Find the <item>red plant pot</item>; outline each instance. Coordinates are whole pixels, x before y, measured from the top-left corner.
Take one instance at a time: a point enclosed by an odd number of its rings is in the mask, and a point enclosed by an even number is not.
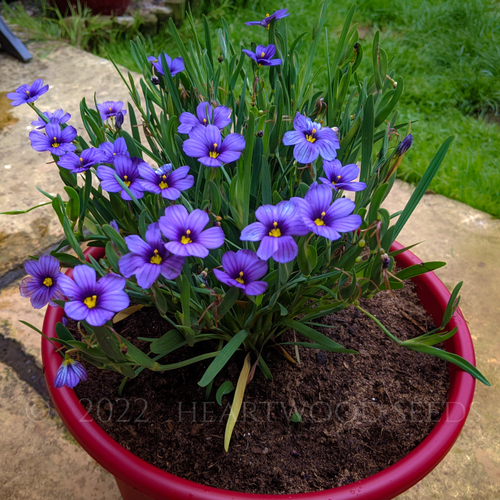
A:
[[[124,14],[129,5],[131,0],[81,0],[80,2],[81,6],[90,8],[94,14],[122,16]],[[77,0],[52,0],[52,3],[56,5],[63,15],[68,15],[69,11],[68,5],[70,4],[75,8],[77,5]]]
[[[454,444],[464,424],[472,402],[476,379],[450,363],[450,388],[447,405],[441,418],[427,437],[411,452],[397,463],[374,475],[352,484],[328,490],[292,495],[262,495],[234,492],[201,485],[175,476],[157,468],[134,455],[116,442],[91,419],[73,391],[67,388],[54,389],[53,382],[61,361],[61,357],[50,342],[42,338],[42,356],[47,384],[54,405],[65,425],[77,441],[97,462],[114,475],[124,500],[282,500],[286,499],[307,500],[351,500],[355,498],[365,500],[390,500],[413,486],[437,466]],[[436,323],[440,323],[450,295],[445,286],[434,273],[430,272],[414,279],[421,302]],[[458,312],[450,321],[449,328],[459,327],[457,333],[446,342],[446,349],[463,357],[475,365],[475,357],[470,333],[462,315]],[[49,306],[44,320],[43,331],[47,336],[55,336],[55,325],[63,317],[63,309]],[[402,268],[422,262],[413,254],[407,251],[396,257],[397,264]],[[95,259],[104,256],[103,248],[92,248],[90,252]],[[399,243],[393,243],[392,251],[403,248]]]

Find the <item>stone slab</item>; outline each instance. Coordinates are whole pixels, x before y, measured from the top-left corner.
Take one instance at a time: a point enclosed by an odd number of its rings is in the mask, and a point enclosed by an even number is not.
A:
[[[79,115],[80,101],[84,96],[90,108],[94,104],[94,92],[98,102],[110,100],[126,102],[129,98],[127,89],[110,61],[79,50],[65,44],[30,44],[30,49],[34,55],[33,61],[25,64],[0,51],[0,98],[10,102],[2,92],[14,91],[20,84],[31,83],[39,77],[48,85],[50,90],[35,102],[42,111],[54,111],[61,108],[73,115],[69,123],[75,126],[80,134],[87,136]],[[13,117],[17,121],[0,130],[0,212],[15,210],[24,210],[48,200],[36,188],[37,186],[51,194],[62,192],[63,184],[49,153],[37,153],[31,147],[28,135],[33,128],[30,123],[37,117],[27,105],[15,107],[8,106]],[[0,278],[8,272],[21,266],[28,254],[40,254],[61,239],[63,233],[50,205],[22,215],[12,216],[0,215]],[[129,124],[126,117],[125,128],[129,131]],[[0,105],[0,110],[6,108]]]

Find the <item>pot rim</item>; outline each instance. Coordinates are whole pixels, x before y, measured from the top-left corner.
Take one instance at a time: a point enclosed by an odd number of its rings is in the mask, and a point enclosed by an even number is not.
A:
[[[175,500],[188,499],[195,500],[212,500],[216,498],[222,500],[282,500],[286,498],[301,500],[346,500],[355,497],[365,500],[388,500],[400,494],[418,482],[437,466],[454,444],[465,422],[473,399],[475,380],[471,375],[450,364],[450,389],[445,411],[430,433],[418,446],[402,459],[384,470],[357,482],[336,488],[314,492],[288,495],[270,495],[235,492],[206,486],[175,476],[148,463],[128,451],[110,437],[87,413],[73,390],[66,387],[55,389],[52,383],[62,360],[52,343],[42,337],[42,355],[45,377],[51,398],[57,411],[68,430],[88,454],[120,481],[153,498]],[[433,271],[414,278],[421,301],[436,323],[440,322],[451,294]],[[474,351],[469,329],[459,308],[448,325],[449,330],[458,326],[458,332],[444,344],[447,349],[461,356],[475,365]],[[48,306],[43,325],[43,333],[48,336],[55,336],[55,326],[63,317],[63,308]],[[407,249],[394,258],[399,266],[407,267],[423,262]],[[104,248],[93,247],[87,250],[86,254],[98,259],[104,256]],[[396,242],[391,247],[391,252],[403,249],[402,245]]]

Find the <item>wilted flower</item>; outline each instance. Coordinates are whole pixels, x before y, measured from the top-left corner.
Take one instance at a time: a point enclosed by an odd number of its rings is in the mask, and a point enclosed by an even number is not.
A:
[[[96,273],[94,269],[85,265],[77,265],[73,271],[73,280],[62,273],[59,279],[60,287],[69,300],[64,307],[65,312],[68,317],[77,321],[86,320],[91,326],[102,326],[113,317],[115,313],[128,307],[130,300],[124,289],[126,282],[125,278],[112,273],[108,274],[96,281]]]
[[[133,274],[136,276],[137,284],[144,289],[150,288],[158,278],[160,274],[169,279],[175,279],[181,272],[184,262],[184,257],[170,254],[165,247],[165,243],[162,238],[158,223],[154,223],[149,226],[146,234],[146,242],[140,236],[132,235],[125,238],[126,243],[131,253],[124,255],[119,262],[119,267],[120,271],[126,278],[130,278]]]
[[[303,221],[309,230],[320,236],[324,237],[331,240],[338,240],[341,236],[340,232],[348,232],[353,231],[359,228],[362,222],[361,216],[357,214],[351,214],[355,208],[355,202],[345,198],[338,199],[331,203],[333,192],[327,185],[317,185],[315,182],[308,191],[304,199],[296,198],[291,199],[298,204]]]
[[[78,155],[72,152],[67,153],[62,156],[57,163],[61,167],[70,170],[71,173],[80,173],[86,171],[91,167],[102,161],[103,156],[104,156],[101,150],[94,148],[89,148],[84,150]]]
[[[297,112],[293,122],[295,131],[289,131],[284,134],[283,140],[283,144],[287,146],[291,145],[295,145],[294,152],[294,158],[299,162],[305,164],[315,161],[320,154],[323,159],[331,161],[336,158],[336,150],[340,148],[338,138],[334,131],[328,127],[322,128],[321,124],[316,123]]]
[[[231,287],[237,287],[242,289],[245,294],[255,296],[264,293],[268,284],[264,281],[257,281],[267,273],[268,267],[267,263],[259,259],[255,253],[249,250],[243,249],[235,253],[231,251],[226,252],[222,258],[222,264],[225,272],[214,268],[214,273],[219,281]]]
[[[396,154],[396,155],[401,156],[405,154],[410,148],[412,146],[413,138],[411,134],[409,134],[402,140],[397,149]]]
[[[66,355],[57,372],[54,382],[54,388],[62,388],[64,385],[72,389],[81,381],[87,381],[88,375],[82,364]]]
[[[270,25],[273,20],[278,20],[288,16],[290,13],[287,12],[287,9],[281,9],[276,11],[272,14],[271,15],[267,14],[266,15],[266,16],[263,20],[259,21],[255,21],[245,22],[245,24],[249,26],[254,25],[260,25],[268,29],[269,29]]]
[[[48,85],[43,86],[43,82],[42,79],[38,79],[31,85],[24,84],[17,88],[14,92],[6,94],[6,97],[12,100],[11,105],[14,106],[18,106],[22,104],[34,102],[39,97],[48,91],[49,87]]]
[[[258,45],[256,49],[255,53],[249,50],[245,49],[241,50],[249,57],[256,62],[259,67],[263,65],[266,66],[273,66],[280,65],[283,61],[280,59],[272,59],[276,52],[276,46],[272,44],[268,45],[269,46]]]
[[[30,275],[25,277],[20,284],[20,290],[21,296],[28,298],[29,296],[32,305],[36,310],[44,307],[48,303],[53,306],[57,305],[52,301],[54,298],[62,300],[63,296],[59,283],[59,279],[62,274],[60,271],[58,260],[54,257],[45,255],[40,257],[38,261],[32,260],[27,261],[24,266],[26,273]]]
[[[140,183],[145,191],[163,195],[161,197],[171,200],[176,200],[181,196],[181,192],[190,188],[194,185],[194,177],[188,174],[190,166],[182,166],[172,171],[172,164],[165,165],[155,171],[146,161],[139,164],[138,168],[141,178]]]
[[[45,134],[36,130],[29,132],[29,137],[31,141],[31,145],[35,151],[41,152],[48,151],[57,156],[60,156],[67,152],[74,151],[77,147],[71,143],[75,138],[77,134],[76,129],[72,126],[68,126],[62,129],[59,123],[48,123],[45,128]]]
[[[222,140],[220,130],[214,125],[208,125],[204,127],[195,128],[191,133],[190,138],[183,143],[183,150],[187,155],[198,159],[199,162],[208,167],[220,167],[225,163],[229,163],[238,160],[245,146],[245,139],[240,134],[234,133],[228,135]]]
[[[326,177],[320,177],[319,179],[325,184],[336,190],[355,191],[360,191],[366,188],[366,184],[363,182],[352,182],[358,177],[360,170],[355,164],[351,164],[343,166],[339,160],[336,159],[332,161],[324,161],[323,166]]]
[[[123,101],[106,101],[102,103],[97,105],[98,110],[103,121],[105,121],[111,117],[116,116],[119,111],[124,115],[126,114],[126,110],[122,110],[123,106]]]
[[[224,231],[219,227],[211,227],[205,230],[204,229],[209,222],[209,217],[206,212],[196,209],[189,213],[185,207],[181,205],[174,205],[166,208],[164,216],[160,217],[159,222],[161,231],[166,238],[170,240],[165,246],[168,251],[176,255],[184,257],[192,256],[196,257],[205,258],[209,253],[209,249],[219,248],[224,242]]]
[[[129,156],[126,143],[124,138],[120,137],[115,140],[115,143],[106,142],[99,145],[99,150],[103,151],[103,157],[101,161],[105,163],[114,163],[115,157],[118,155],[124,155]]]
[[[180,115],[179,120],[181,124],[178,128],[178,133],[183,133],[190,134],[194,128],[201,127],[205,127],[211,124],[220,129],[222,129],[231,123],[231,110],[225,106],[218,106],[214,109],[208,102],[201,102],[196,109],[196,116],[193,114],[188,112],[184,112]]]
[[[257,256],[263,260],[267,260],[272,256],[277,262],[285,263],[294,259],[298,253],[298,246],[292,236],[301,236],[305,235],[309,232],[304,224],[300,215],[299,207],[293,201],[282,201],[275,206],[271,205],[263,205],[256,210],[255,215],[259,222],[255,222],[244,228],[240,237],[240,241],[261,241],[257,254]]]
[[[137,199],[142,198],[144,194],[144,190],[141,184],[139,171],[137,165],[138,161],[134,162],[132,158],[124,155],[116,155],[114,162],[115,169],[102,165],[97,168],[97,174],[101,181],[101,188],[109,192],[120,193],[122,199],[130,201],[131,197],[122,187],[115,178],[115,174],[119,177]]]
[[[70,113],[65,113],[62,109],[58,109],[53,113],[47,111],[42,114],[47,117],[49,121],[48,123],[57,123],[62,124],[67,122],[71,117]],[[39,116],[38,120],[31,122],[31,125],[35,126],[39,130],[44,129],[47,123]]]
[[[158,77],[156,76],[152,76],[150,80],[154,85],[159,85],[160,81]]]
[[[184,62],[182,57],[178,57],[172,60],[168,54],[164,53],[165,59],[169,69],[172,76],[174,76],[178,73],[185,70]],[[150,61],[156,70],[158,74],[164,75],[164,70],[161,61],[161,55],[159,55],[157,59],[153,56],[148,57],[148,61]]]

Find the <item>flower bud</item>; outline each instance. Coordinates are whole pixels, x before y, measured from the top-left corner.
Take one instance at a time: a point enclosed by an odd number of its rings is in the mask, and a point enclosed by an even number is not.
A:
[[[219,55],[218,58],[218,62],[221,63],[224,61],[224,57],[221,55]]]
[[[119,111],[116,116],[115,122],[115,126],[117,130],[120,130],[123,124],[124,120],[124,116],[122,112],[123,111]]]
[[[358,256],[355,260],[356,263],[360,263],[362,261],[362,257],[360,256]]]
[[[413,138],[411,134],[410,134],[404,138],[399,145],[397,149],[396,154],[399,156],[401,156],[407,152],[410,148],[412,146]]]
[[[262,130],[259,130],[257,133],[257,137],[262,138],[264,134]]]
[[[366,241],[363,239],[362,239],[358,242],[358,246],[361,248],[364,248],[366,244]]]
[[[152,76],[151,78],[151,82],[155,85],[159,85],[160,81],[158,77],[156,76]]]

